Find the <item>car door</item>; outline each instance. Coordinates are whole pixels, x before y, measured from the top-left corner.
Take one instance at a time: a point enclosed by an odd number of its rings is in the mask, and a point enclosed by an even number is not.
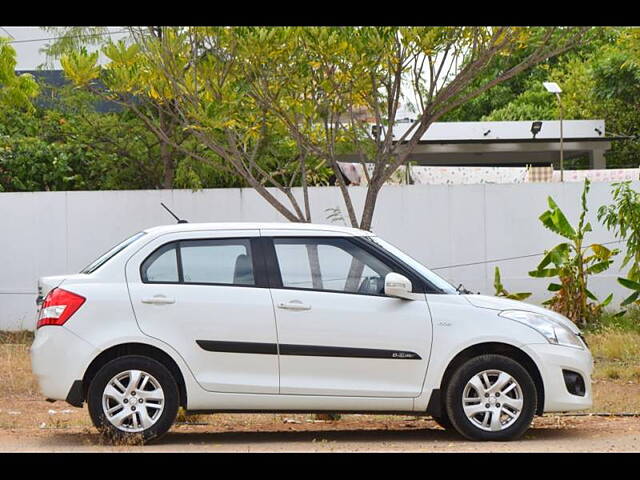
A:
[[[199,383],[206,390],[218,392],[257,393],[278,393],[278,370],[276,329],[272,303],[261,263],[264,258],[256,251],[259,237],[259,230],[179,232],[163,235],[145,246],[128,261],[126,271],[131,301],[141,331],[168,344],[183,357]]]
[[[304,232],[283,236],[282,231],[263,231],[270,271],[275,272],[271,291],[275,308],[278,331],[280,360],[280,394],[291,394],[381,397],[415,397],[420,394],[426,372],[431,345],[431,324],[429,310],[424,295],[415,301],[384,296],[384,278],[387,273],[398,270],[398,266],[367,249],[354,238],[317,236]]]

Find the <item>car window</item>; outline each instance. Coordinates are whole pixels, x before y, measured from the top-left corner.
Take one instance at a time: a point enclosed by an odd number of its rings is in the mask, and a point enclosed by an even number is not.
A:
[[[89,265],[80,271],[80,273],[89,274],[93,273],[95,271],[110,260],[112,258],[134,242],[140,238],[145,235],[145,232],[138,232],[115,246],[95,260]]]
[[[143,262],[141,270],[142,278],[144,282],[169,282],[173,283],[179,281],[176,243],[171,243],[160,248],[153,253]]]
[[[243,285],[255,285],[249,239],[218,239],[214,240],[192,240],[180,242],[180,250],[183,278],[184,283],[201,283]]]
[[[274,238],[274,245],[282,280],[283,287],[380,295],[384,293],[384,277],[393,270],[383,262],[365,250],[344,238],[297,238]]]
[[[432,285],[441,292],[451,294],[458,294],[458,290],[448,282],[408,255],[396,247],[378,237],[372,236],[363,237],[364,240],[371,242],[381,247],[389,253],[396,257],[401,261],[407,264],[421,275]]]

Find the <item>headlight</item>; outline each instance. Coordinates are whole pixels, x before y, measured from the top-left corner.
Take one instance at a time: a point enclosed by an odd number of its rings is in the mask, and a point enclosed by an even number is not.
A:
[[[506,310],[498,314],[502,317],[517,321],[533,328],[543,335],[550,343],[580,348],[584,348],[582,343],[577,336],[571,330],[548,317],[541,314],[519,310]]]

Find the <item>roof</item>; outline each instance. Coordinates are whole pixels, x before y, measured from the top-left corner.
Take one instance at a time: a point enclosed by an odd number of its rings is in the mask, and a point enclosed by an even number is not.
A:
[[[145,232],[157,234],[207,230],[271,230],[322,231],[340,233],[351,236],[369,236],[374,234],[367,231],[353,228],[334,225],[320,224],[285,222],[217,222],[213,223],[184,223],[158,226],[145,229]]]
[[[535,139],[531,130],[533,122],[537,119],[522,121],[488,121],[466,122],[433,122],[422,136],[420,142],[456,143],[461,141],[490,143],[497,142],[532,141],[557,141],[560,136],[560,122],[556,120],[540,120],[540,127]],[[587,140],[591,141],[595,138],[607,138],[605,132],[605,121],[601,119],[585,120],[578,120],[564,119],[563,124],[563,138],[568,141]],[[398,140],[411,127],[412,123],[399,123],[394,126],[394,139]]]
[[[462,139],[452,140],[434,139],[420,140],[418,144],[469,144],[522,143],[558,143],[561,139],[559,138],[548,138],[508,139]],[[628,136],[603,136],[601,137],[582,137],[576,138],[572,137],[568,138],[563,138],[563,143],[590,142],[601,142],[619,140],[627,140],[634,137]],[[404,140],[403,144],[409,142]]]

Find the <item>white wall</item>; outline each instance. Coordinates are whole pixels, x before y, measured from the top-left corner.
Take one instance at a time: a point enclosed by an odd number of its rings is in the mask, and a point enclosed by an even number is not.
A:
[[[76,272],[119,241],[144,228],[174,222],[158,203],[163,202],[190,222],[221,221],[281,221],[285,220],[251,189],[212,189],[197,192],[186,190],[0,193],[0,329],[33,328],[35,313],[35,287],[38,276]],[[578,183],[531,183],[524,184],[442,185],[388,186],[383,189],[378,202],[373,229],[378,234],[432,268],[541,253],[560,241],[559,237],[543,228],[537,217],[547,208],[546,197],[551,194],[573,223],[577,222],[582,185]],[[534,291],[533,302],[540,302],[548,297],[546,280],[528,277],[527,272],[535,267],[541,255],[522,259],[443,269],[437,271],[456,285],[462,283],[471,290],[492,294],[494,266],[501,267],[503,282],[510,291]],[[613,237],[596,220],[597,207],[610,201],[611,184],[593,182],[589,198],[589,214],[594,230],[589,239],[596,242],[612,241]],[[344,207],[337,187],[312,188],[310,193],[314,223],[328,223],[326,208]],[[602,298],[613,290],[619,303],[626,291],[616,283],[619,261],[610,270],[591,279],[591,290]],[[350,187],[357,207],[361,208],[365,187]]]

